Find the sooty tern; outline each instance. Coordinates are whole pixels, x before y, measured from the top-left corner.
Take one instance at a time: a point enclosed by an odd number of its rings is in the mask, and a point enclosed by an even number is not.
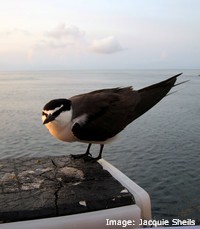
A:
[[[63,141],[70,142],[78,141],[80,142],[89,143],[86,153],[77,155],[71,155],[75,158],[83,158],[86,160],[97,160],[101,158],[104,145],[114,139],[118,133],[122,131],[127,125],[150,109],[169,93],[172,87],[180,84],[175,84],[178,76],[182,74],[181,73],[166,80],[139,90],[133,90],[132,87],[117,88],[103,89],[94,91],[87,93],[74,96],[68,99],[65,98],[52,100],[43,107],[42,118],[43,122],[53,136]],[[92,143],[100,144],[100,151],[98,157],[93,158],[89,151]]]

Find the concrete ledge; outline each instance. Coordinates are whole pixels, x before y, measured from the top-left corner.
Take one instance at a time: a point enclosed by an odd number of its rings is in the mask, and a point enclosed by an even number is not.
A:
[[[68,156],[60,157],[25,158],[0,160],[0,222],[11,222],[44,218],[84,213],[127,206],[135,204],[134,196],[107,171],[103,169],[99,163],[84,162],[83,160],[75,160]]]

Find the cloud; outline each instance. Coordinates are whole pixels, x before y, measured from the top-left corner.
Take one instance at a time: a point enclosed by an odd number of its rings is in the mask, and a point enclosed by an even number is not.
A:
[[[48,36],[55,39],[67,39],[71,38],[76,39],[82,39],[84,36],[84,32],[80,30],[77,26],[71,25],[67,26],[63,23],[59,25],[54,29],[50,31],[46,32],[46,36]]]
[[[69,55],[69,53],[75,54],[83,52],[91,52],[103,54],[110,54],[118,52],[123,50],[122,46],[120,44],[117,39],[113,36],[110,36],[103,39],[97,39],[92,41],[88,39],[84,31],[78,27],[74,25],[67,25],[63,23],[61,24],[51,30],[47,31],[43,34],[43,36],[40,41],[39,41],[35,44],[34,48],[38,50],[46,50],[51,50],[55,51],[54,54],[62,52],[65,53],[62,55]]]
[[[27,30],[21,29],[15,28],[11,30],[8,30],[0,32],[1,37],[8,37],[19,36],[23,35],[21,36],[29,36],[32,34]]]
[[[75,25],[71,25],[67,26],[63,23],[62,23],[58,25],[58,26],[51,30],[44,33],[43,38],[35,44],[35,48],[38,49],[42,48],[42,49],[46,48],[53,49],[61,49],[70,48],[77,49],[84,45],[85,45],[86,41],[85,39],[85,35],[84,31],[83,31],[76,26]]]
[[[93,52],[106,54],[110,54],[118,52],[123,50],[122,46],[120,44],[114,36],[109,36],[109,37],[102,39],[98,40],[94,40],[91,44],[90,46],[90,50]]]
[[[34,45],[34,48],[39,49],[44,49],[48,48],[53,49],[63,49],[74,45],[74,42],[67,42],[65,41],[53,40],[44,39],[39,41]]]

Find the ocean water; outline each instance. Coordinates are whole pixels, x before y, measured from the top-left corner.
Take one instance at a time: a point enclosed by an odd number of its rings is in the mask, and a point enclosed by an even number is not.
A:
[[[166,97],[162,101],[149,111],[131,124],[120,134],[116,141],[104,147],[104,158],[114,165],[147,191],[151,198],[153,215],[154,219],[170,219],[174,218],[183,219],[196,219],[196,224],[200,224],[199,218],[200,214],[200,104],[200,70],[104,70],[98,71],[93,70],[85,71],[51,71],[29,72],[0,72],[0,137],[1,141],[0,146],[0,159],[11,157],[58,155],[64,155],[74,153],[80,153],[85,151],[87,146],[80,143],[65,143],[53,138],[42,124],[41,119],[41,114],[43,106],[50,100],[56,98],[63,98],[102,88],[106,88],[124,86],[133,86],[136,90],[160,81],[179,73],[183,71],[183,75],[179,77],[178,82],[188,80],[190,81],[173,89],[176,93]],[[99,147],[95,145],[91,148],[93,155],[98,153]]]

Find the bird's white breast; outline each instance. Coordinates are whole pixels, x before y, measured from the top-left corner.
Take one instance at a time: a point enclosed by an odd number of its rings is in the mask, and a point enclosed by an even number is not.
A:
[[[51,122],[47,124],[46,125],[46,126],[51,134],[56,138],[58,138],[60,140],[68,142],[72,142],[77,141],[77,139],[73,134],[71,130],[71,125],[69,124],[65,126],[60,126],[57,121],[52,121],[54,122]]]
[[[72,110],[64,112],[63,112],[53,121],[46,124],[45,125],[49,131],[54,137],[59,139],[60,140],[70,142],[77,141],[77,139],[74,135],[71,130],[72,124],[72,120],[71,122],[72,116]]]

